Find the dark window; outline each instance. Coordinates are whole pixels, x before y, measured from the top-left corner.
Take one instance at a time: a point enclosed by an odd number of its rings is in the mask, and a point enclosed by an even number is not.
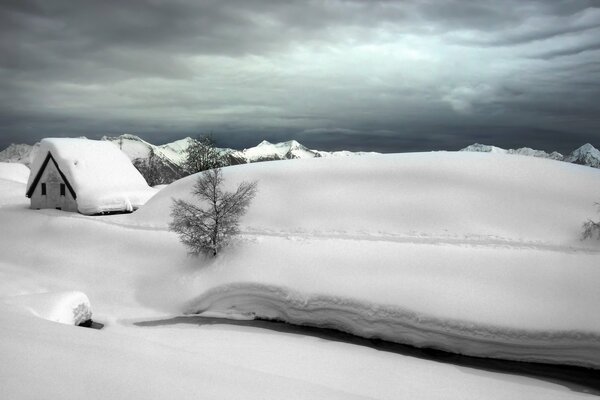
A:
[[[56,210],[62,210],[62,208],[60,207],[56,207]]]
[[[60,187],[60,194],[61,196],[65,196],[65,184],[62,184],[61,182]]]
[[[42,195],[46,195],[46,183],[42,183],[41,186],[41,193]]]

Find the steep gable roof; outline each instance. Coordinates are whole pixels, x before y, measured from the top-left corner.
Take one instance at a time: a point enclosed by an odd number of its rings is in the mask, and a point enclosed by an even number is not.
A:
[[[27,187],[26,197],[30,198],[34,191],[50,160],[53,162],[56,168],[67,187],[73,198],[76,199],[77,197],[75,192],[69,181],[61,170],[56,161],[50,152],[48,152],[46,157],[37,172],[30,186]]]

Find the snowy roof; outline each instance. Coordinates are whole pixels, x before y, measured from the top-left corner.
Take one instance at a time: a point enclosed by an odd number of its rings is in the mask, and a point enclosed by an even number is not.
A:
[[[79,212],[86,214],[91,214],[110,211],[131,210],[142,205],[156,193],[147,183],[130,161],[126,155],[110,142],[84,139],[62,138],[48,138],[41,141],[39,151],[31,166],[31,172],[27,185],[27,195],[30,196],[36,185],[43,168],[51,157],[56,163],[60,171],[75,193]]]

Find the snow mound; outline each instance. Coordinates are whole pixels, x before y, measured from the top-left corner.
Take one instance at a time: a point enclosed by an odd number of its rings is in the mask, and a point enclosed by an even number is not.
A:
[[[131,163],[127,156],[111,143],[107,141],[99,141],[84,139],[58,138],[48,138],[41,141],[39,152],[32,166],[27,186],[29,190],[34,181],[48,154],[52,154],[60,169],[74,189],[79,213],[90,214],[115,211],[131,211],[141,206],[157,192],[150,188],[142,176]]]
[[[78,325],[92,318],[92,312],[90,302],[88,298],[84,293],[77,291],[68,291],[66,292],[54,292],[16,296],[2,299],[5,304],[16,306],[31,313],[36,316],[51,321],[71,325]]]
[[[0,179],[21,183],[27,183],[30,172],[29,168],[23,164],[18,163],[14,163],[0,162]]]
[[[283,163],[259,163],[225,168],[223,172],[227,189],[231,190],[242,181],[258,180],[258,193],[242,222],[242,228],[274,234],[290,232],[312,234],[334,232],[348,234],[418,235],[461,238],[474,236],[504,239],[559,242],[580,245],[578,233],[582,222],[595,215],[594,202],[600,200],[600,171],[538,158],[463,152],[433,152],[295,160]],[[190,176],[173,183],[156,195],[128,221],[139,225],[166,228],[170,220],[169,213],[173,197],[193,201],[191,191],[197,176]]]
[[[235,319],[261,319],[280,320],[295,324],[335,329],[368,338],[376,338],[421,347],[435,348],[456,353],[481,357],[490,357],[524,361],[577,365],[600,369],[600,334],[574,331],[539,331],[511,329],[495,326],[488,326],[470,321],[451,320],[418,313],[400,306],[363,302],[352,299],[321,294],[310,296],[287,288],[251,283],[234,283],[213,288],[190,302],[187,313]]]

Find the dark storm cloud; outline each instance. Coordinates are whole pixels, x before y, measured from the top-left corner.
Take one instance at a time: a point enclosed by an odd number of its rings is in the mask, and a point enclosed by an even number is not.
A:
[[[32,142],[47,135],[97,136],[130,132],[158,142],[210,131],[231,147],[249,147],[264,138],[274,140],[298,139],[316,147],[396,151],[454,148],[468,142],[485,140],[500,146],[519,142],[553,151],[589,141],[600,146],[599,98],[600,0],[544,1],[540,0],[478,1],[453,0],[315,1],[246,0],[230,1],[47,1],[3,1],[0,10],[0,149],[12,142]]]

